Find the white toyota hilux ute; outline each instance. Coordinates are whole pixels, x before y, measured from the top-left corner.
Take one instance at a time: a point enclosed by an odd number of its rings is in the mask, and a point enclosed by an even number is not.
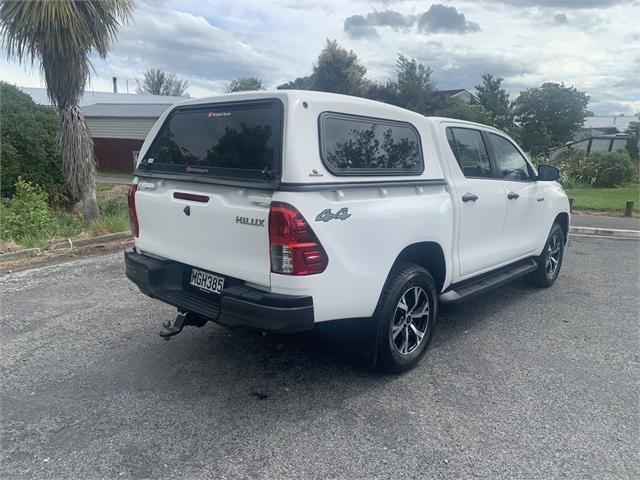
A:
[[[403,371],[415,365],[424,354],[437,317],[439,303],[466,299],[521,276],[544,288],[553,284],[559,274],[569,227],[569,201],[558,180],[558,169],[543,164],[535,168],[511,138],[495,128],[454,119],[426,117],[398,107],[359,98],[319,92],[281,91],[230,94],[181,102],[168,109],[154,125],[141,149],[129,195],[129,206],[136,246],[125,252],[126,274],[146,295],[177,307],[179,314],[174,322],[165,321],[161,335],[169,339],[187,325],[203,326],[207,321],[284,333],[310,330],[319,322],[367,317],[375,334],[377,365],[388,371]]]

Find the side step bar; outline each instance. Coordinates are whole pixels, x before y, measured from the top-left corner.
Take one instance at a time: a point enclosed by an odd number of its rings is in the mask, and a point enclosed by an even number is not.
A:
[[[450,303],[463,301],[480,294],[488,290],[499,286],[509,282],[536,270],[537,264],[533,258],[528,259],[483,275],[478,278],[475,278],[452,285],[446,291],[440,295],[439,300],[443,303]]]

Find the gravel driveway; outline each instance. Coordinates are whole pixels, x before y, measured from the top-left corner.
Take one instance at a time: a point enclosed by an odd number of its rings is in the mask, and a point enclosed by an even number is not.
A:
[[[0,478],[368,478],[605,479],[640,478],[639,442],[640,248],[639,241],[573,237],[559,281],[549,290],[537,290],[518,282],[458,306],[445,309],[426,358],[418,368],[402,376],[381,375],[366,368],[358,335],[337,326],[301,336],[270,336],[208,324],[201,329],[189,328],[168,343],[156,335],[162,320],[173,318],[173,309],[143,296],[124,276],[122,254],[114,254],[10,274],[0,278],[2,301],[2,452]]]

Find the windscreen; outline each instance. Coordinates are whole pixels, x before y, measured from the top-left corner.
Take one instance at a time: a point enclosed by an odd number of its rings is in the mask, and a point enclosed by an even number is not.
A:
[[[167,172],[167,173],[267,180],[280,170],[281,161],[282,118],[283,112],[282,102],[276,100],[225,103],[179,108],[168,116],[138,167],[150,172]]]

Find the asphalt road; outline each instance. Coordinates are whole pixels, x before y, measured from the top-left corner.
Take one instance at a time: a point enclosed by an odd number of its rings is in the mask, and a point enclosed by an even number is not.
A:
[[[583,215],[571,214],[571,225],[576,226],[609,229],[636,230],[640,230],[640,218],[636,217],[631,217],[595,215]]]
[[[190,328],[168,343],[156,336],[162,320],[173,317],[173,309],[144,297],[124,277],[121,255],[109,255],[10,274],[0,278],[2,297],[2,439],[1,478],[266,478],[333,478],[640,479],[639,441],[640,241],[573,237],[559,281],[550,290],[536,290],[519,282],[444,312],[426,358],[418,368],[402,376],[381,375],[366,368],[357,337],[339,328],[304,335],[263,337],[252,331],[228,330],[211,323],[201,329]]]

